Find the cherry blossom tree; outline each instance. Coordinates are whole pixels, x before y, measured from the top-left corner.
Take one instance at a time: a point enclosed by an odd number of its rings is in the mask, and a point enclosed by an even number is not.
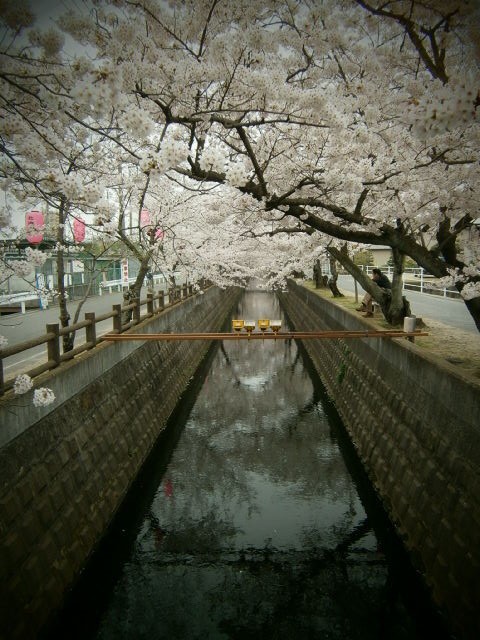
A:
[[[478,8],[469,2],[324,0],[270,0],[259,5],[246,0],[176,1],[91,0],[90,12],[66,14],[58,26],[89,51],[69,61],[50,62],[47,73],[34,75],[35,88],[28,86],[40,57],[7,56],[8,64],[1,77],[11,95],[34,104],[41,100],[64,126],[76,125],[116,146],[129,176],[136,168],[146,176],[144,199],[152,192],[151,180],[162,173],[188,191],[195,181],[206,193],[216,184],[225,196],[219,199],[224,220],[229,219],[232,187],[250,201],[251,208],[245,212],[251,238],[266,238],[266,225],[293,238],[292,245],[325,247],[357,277],[353,263],[341,246],[347,242],[391,246],[398,277],[406,255],[436,276],[453,281],[480,329],[479,230],[475,223],[478,209],[478,36],[471,28],[478,20]],[[406,311],[395,280],[391,298],[386,300],[372,287],[389,321],[397,322]],[[44,51],[60,38],[32,31],[31,41]],[[238,243],[248,238],[243,223]],[[276,233],[271,246],[281,251]],[[112,174],[109,160],[101,171]]]

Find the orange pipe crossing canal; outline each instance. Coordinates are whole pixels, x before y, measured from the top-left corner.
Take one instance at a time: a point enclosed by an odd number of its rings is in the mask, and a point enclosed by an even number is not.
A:
[[[282,339],[318,339],[383,338],[411,338],[430,335],[426,332],[416,331],[408,332],[397,330],[370,331],[366,330],[358,331],[338,330],[340,331],[317,331],[269,332],[225,333],[149,333],[114,334],[110,333],[103,336],[104,340],[117,342],[137,340],[137,341],[160,340],[229,340]]]

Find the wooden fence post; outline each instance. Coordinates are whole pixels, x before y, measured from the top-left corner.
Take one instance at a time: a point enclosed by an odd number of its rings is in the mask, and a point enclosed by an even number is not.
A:
[[[154,313],[154,297],[153,293],[147,293],[147,314],[151,317]]]
[[[135,306],[133,310],[133,315],[134,323],[137,324],[140,322],[140,297],[136,297],[132,302],[134,302]]]
[[[59,325],[58,323],[52,324],[46,324],[46,332],[54,334],[53,338],[49,339],[47,345],[48,360],[54,363],[57,367],[60,363],[60,346]]]
[[[122,331],[122,306],[121,304],[117,304],[112,306],[112,310],[115,315],[113,317],[113,333],[121,333]]]
[[[4,394],[5,389],[4,388],[4,373],[3,362],[3,358],[0,352],[0,396]]]
[[[97,343],[96,334],[95,312],[89,312],[85,314],[85,319],[92,323],[86,327],[86,339],[87,343],[90,343],[91,347],[95,347]]]

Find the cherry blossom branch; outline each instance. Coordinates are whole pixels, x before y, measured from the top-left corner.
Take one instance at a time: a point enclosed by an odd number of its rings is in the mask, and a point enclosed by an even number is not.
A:
[[[163,22],[143,3],[137,2],[133,2],[129,0],[125,0],[125,4],[130,6],[141,10],[155,22],[169,35],[177,42],[181,45],[181,47],[195,58],[199,59],[200,55],[194,51],[191,47]]]
[[[360,6],[372,14],[394,20],[394,21],[403,26],[413,45],[417,51],[426,68],[432,76],[439,79],[444,83],[448,82],[448,77],[444,66],[445,50],[439,50],[435,38],[435,30],[444,23],[448,24],[450,18],[458,12],[458,9],[455,10],[443,17],[442,21],[431,30],[422,29],[423,33],[427,35],[432,46],[433,59],[428,53],[420,37],[416,31],[414,22],[406,16],[389,11],[381,7],[377,8],[374,7],[364,0],[355,0]]]
[[[294,71],[288,74],[286,78],[286,82],[289,83],[298,75],[306,73],[313,63],[313,55],[308,54],[306,50],[305,45],[302,45],[302,53],[306,61],[306,65],[305,66]]]
[[[328,211],[340,219],[351,223],[358,224],[362,224],[362,219],[356,212],[352,213],[343,207],[338,206],[320,199],[312,197],[306,197],[304,198],[290,198],[284,199],[283,204],[290,207],[310,207],[322,209]]]
[[[101,128],[97,128],[92,125],[90,125],[77,117],[68,111],[65,111],[65,114],[74,121],[89,130],[93,132],[97,133],[113,142],[137,160],[141,157],[123,144],[119,139],[114,137],[107,132]]]
[[[255,173],[258,179],[263,196],[267,197],[268,193],[267,187],[262,170],[261,170],[250,142],[246,133],[242,127],[236,127],[236,131],[237,131],[244,145],[248,155],[254,167]]]
[[[211,20],[214,11],[219,0],[213,0],[212,4],[209,11],[202,33],[200,40],[198,54],[199,59],[203,54],[205,42],[207,34],[207,30]]]

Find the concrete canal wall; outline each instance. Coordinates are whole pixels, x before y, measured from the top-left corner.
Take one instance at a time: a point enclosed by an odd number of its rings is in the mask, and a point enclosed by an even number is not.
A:
[[[73,582],[110,522],[210,345],[209,341],[177,342],[144,342],[104,343],[44,377],[35,385],[50,387],[63,403],[37,412],[33,405],[21,408],[18,397],[0,401],[0,429],[7,429],[12,438],[0,450],[0,607],[0,639],[33,639],[62,601],[66,590]],[[218,331],[241,294],[239,289],[222,290],[212,287],[202,295],[193,296],[134,328],[132,332]]]
[[[446,612],[459,638],[480,638],[480,410],[480,380],[462,376],[453,366],[426,355],[415,345],[404,339],[383,339],[346,340],[305,340],[304,344],[344,423],[363,463],[391,518],[403,538],[416,566],[425,576],[435,602]],[[280,294],[281,303],[295,329],[304,330],[364,329],[369,328],[362,318],[291,281],[288,293]]]

